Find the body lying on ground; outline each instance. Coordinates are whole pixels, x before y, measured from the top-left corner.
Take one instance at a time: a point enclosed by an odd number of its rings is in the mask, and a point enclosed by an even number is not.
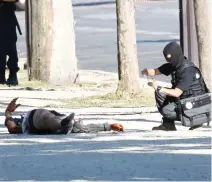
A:
[[[16,98],[12,100],[8,106],[5,111],[5,125],[7,128],[10,134],[39,134],[43,135],[48,134],[59,134],[82,133],[88,133],[106,131],[123,131],[123,127],[121,124],[115,123],[111,124],[107,122],[102,124],[86,124],[88,125],[83,124],[82,120],[75,120],[74,118],[75,114],[73,113],[69,114],[68,116],[64,114],[62,114],[54,110],[42,109],[34,109],[29,111],[24,115],[20,118],[16,118],[12,117],[12,114],[20,104],[16,104],[16,102],[18,98]]]

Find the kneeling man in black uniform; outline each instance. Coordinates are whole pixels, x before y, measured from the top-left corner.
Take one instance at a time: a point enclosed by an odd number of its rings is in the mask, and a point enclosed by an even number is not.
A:
[[[175,124],[175,120],[182,121],[183,126],[189,126],[191,130],[202,126],[203,123],[210,123],[211,105],[210,93],[205,83],[200,71],[193,62],[184,57],[183,52],[179,44],[175,42],[171,42],[164,47],[163,53],[167,63],[155,69],[143,69],[142,74],[149,76],[153,76],[163,74],[167,76],[171,75],[172,79],[172,87],[170,88],[158,86],[154,79],[147,84],[155,89],[155,94],[156,104],[159,111],[163,117],[162,119],[163,121],[161,125],[153,128],[153,130],[159,130],[172,131],[176,130]]]

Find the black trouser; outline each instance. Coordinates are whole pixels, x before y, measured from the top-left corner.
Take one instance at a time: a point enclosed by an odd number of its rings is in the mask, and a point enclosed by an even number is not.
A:
[[[16,44],[16,40],[12,41],[13,40],[9,40],[5,41],[0,41],[0,70],[4,71],[6,67],[7,64],[8,69],[9,67],[10,72],[17,72],[19,70],[18,63],[18,56]],[[7,61],[7,56],[9,57],[8,62]]]
[[[163,117],[163,122],[174,122],[176,120],[180,121],[180,118],[178,113],[177,106],[174,101],[174,98],[172,97],[166,96],[165,94],[161,93],[156,90],[155,93],[156,104],[158,109],[158,110]]]

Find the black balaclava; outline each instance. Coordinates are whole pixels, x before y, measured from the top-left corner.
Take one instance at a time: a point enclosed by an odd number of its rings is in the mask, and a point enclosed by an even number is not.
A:
[[[167,61],[172,65],[173,69],[177,69],[185,59],[184,54],[183,56],[183,52],[180,46],[180,45],[175,42],[170,42],[170,43],[166,45],[163,51],[164,56]],[[169,58],[167,58],[168,53],[169,54],[172,56]]]

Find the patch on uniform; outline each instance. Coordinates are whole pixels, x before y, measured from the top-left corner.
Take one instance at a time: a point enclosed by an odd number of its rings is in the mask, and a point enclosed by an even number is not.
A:
[[[170,57],[171,59],[171,54],[169,54],[165,57],[169,59]]]
[[[185,105],[187,109],[192,109],[193,108],[193,104],[191,102],[187,102]]]
[[[198,73],[196,73],[195,77],[197,78],[195,79],[199,79],[200,78],[200,74]]]

